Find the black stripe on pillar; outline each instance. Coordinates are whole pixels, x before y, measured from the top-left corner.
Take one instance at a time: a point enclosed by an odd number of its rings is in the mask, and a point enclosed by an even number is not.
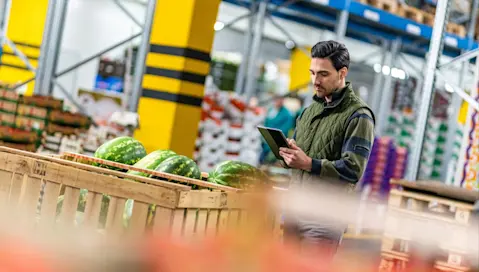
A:
[[[39,58],[35,56],[25,55],[28,59],[34,60],[38,60]],[[3,52],[4,56],[5,55],[17,56],[13,53],[9,52]]]
[[[38,49],[42,48],[38,45],[34,45],[21,42],[13,41],[12,39],[12,42],[16,45],[20,46],[33,48]]]
[[[150,75],[161,76],[171,78],[180,79],[178,80],[188,81],[193,83],[204,84],[206,79],[206,76],[199,74],[181,71],[172,70],[160,68],[152,67],[148,66],[145,73]]]
[[[200,107],[202,103],[202,98],[187,95],[177,94],[171,93],[163,91],[158,91],[150,89],[143,89],[142,92],[142,97],[151,98],[155,99],[168,101],[183,104]]]
[[[211,61],[210,53],[194,49],[179,47],[168,46],[155,44],[150,44],[150,52],[169,55],[180,56],[193,59],[209,62]]]
[[[18,69],[22,70],[31,71],[26,67],[15,65],[5,63],[1,62],[3,63],[0,63],[0,67],[2,66]]]

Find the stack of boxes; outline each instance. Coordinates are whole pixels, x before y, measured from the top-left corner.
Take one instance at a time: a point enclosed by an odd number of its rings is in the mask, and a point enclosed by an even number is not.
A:
[[[421,156],[421,161],[419,173],[419,179],[425,180],[432,179],[437,179],[441,177],[441,171],[443,164],[443,157],[444,155],[447,132],[447,121],[448,120],[434,117],[429,117],[428,122],[422,153]]]
[[[204,99],[203,106],[202,120],[199,127],[198,137],[196,143],[196,151],[194,157],[202,171],[209,171],[217,164],[223,161],[230,160],[242,161],[255,166],[259,166],[259,158],[261,151],[261,136],[256,127],[264,122],[265,115],[261,110],[247,107],[241,98],[235,97],[228,93],[219,91],[208,94]]]
[[[392,139],[388,137],[383,137],[381,138],[376,138],[372,150],[369,161],[361,182],[363,189],[367,186],[369,189],[369,198],[374,201],[380,201],[387,198],[390,188],[390,179],[400,179],[404,177],[407,163],[407,149],[402,147],[397,147]]]

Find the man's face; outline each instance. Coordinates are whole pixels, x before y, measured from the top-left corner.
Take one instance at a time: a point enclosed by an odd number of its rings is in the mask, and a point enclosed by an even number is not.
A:
[[[335,90],[339,88],[344,80],[347,74],[347,68],[345,67],[337,71],[334,67],[330,59],[326,58],[312,58],[310,68],[310,73],[312,82],[317,96],[321,98],[327,97],[332,94]]]

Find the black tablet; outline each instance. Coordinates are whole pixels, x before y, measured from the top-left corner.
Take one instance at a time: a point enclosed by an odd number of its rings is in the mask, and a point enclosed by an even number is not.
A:
[[[283,147],[289,148],[289,146],[286,138],[282,131],[278,129],[267,127],[261,126],[257,126],[258,129],[269,146],[276,157],[277,159],[282,160],[284,159],[279,155],[279,150],[282,146]]]

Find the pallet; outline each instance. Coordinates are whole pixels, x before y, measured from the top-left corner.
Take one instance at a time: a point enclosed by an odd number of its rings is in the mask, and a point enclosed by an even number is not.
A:
[[[0,147],[0,214],[12,222],[28,229],[33,228],[37,231],[59,229],[69,231],[92,230],[96,233],[100,232],[114,239],[151,233],[179,237],[202,237],[219,234],[246,225],[254,225],[256,229],[266,230],[273,235],[279,231],[279,221],[280,217],[268,212],[266,205],[257,205],[257,196],[253,197],[237,189],[159,172],[153,173],[164,180],[142,177],[53,156],[47,156]],[[81,193],[86,189],[85,210],[81,221],[76,217]],[[128,200],[134,200],[131,216],[126,225],[123,218]],[[103,198],[106,194],[110,198],[106,206],[106,222],[100,222],[105,203]],[[57,207],[58,197],[63,194],[63,202],[61,209]],[[192,190],[193,184],[207,189]],[[102,165],[110,162],[101,160],[94,160]],[[134,167],[128,169],[143,171]]]
[[[446,29],[447,32],[451,33],[463,38],[466,36],[466,29],[464,26],[453,23],[448,23]]]
[[[420,182],[392,181],[392,184],[401,185],[403,190],[391,190],[389,200],[389,208],[385,224],[382,248],[382,252],[397,252],[408,255],[412,247],[428,245],[430,251],[442,253],[443,259],[439,260],[450,266],[459,267],[467,267],[469,258],[478,254],[478,249],[474,241],[479,238],[469,234],[474,233],[473,208],[473,203],[479,199],[479,193],[432,182]],[[431,238],[422,236],[426,233],[431,233]],[[437,237],[443,235],[443,239],[437,242]],[[418,229],[421,229],[421,234],[416,234]]]
[[[423,14],[423,19],[422,23],[424,24],[432,27],[434,24],[435,18],[435,14],[434,14],[427,12],[422,12]]]
[[[409,265],[416,269],[420,268],[416,266],[422,265],[421,269],[426,267],[423,266],[428,266],[433,269],[423,269],[418,271],[433,271],[464,272],[471,271],[471,269],[467,267],[451,265],[441,261],[433,261],[428,264],[428,260],[423,258],[419,258],[419,260],[422,264],[411,264],[411,257],[407,254],[395,251],[383,251],[381,254],[380,272],[391,272],[408,271]],[[412,260],[414,261],[417,263],[417,260]]]
[[[398,8],[398,4],[396,0],[359,0],[360,3],[366,4],[386,11],[394,14],[395,13],[397,12]]]

